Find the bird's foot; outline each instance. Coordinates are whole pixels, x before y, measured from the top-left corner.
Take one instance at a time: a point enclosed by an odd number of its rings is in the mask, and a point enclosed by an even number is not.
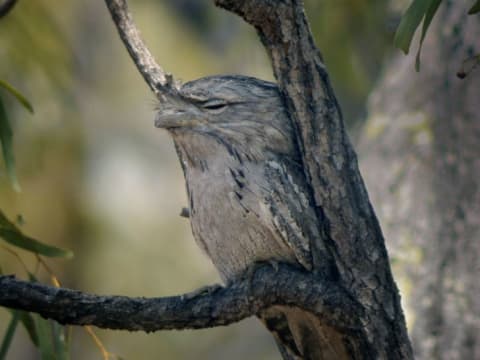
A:
[[[181,295],[181,299],[184,300],[190,300],[196,297],[207,295],[211,295],[211,294],[224,287],[218,284],[215,284],[213,285],[204,286],[193,291],[192,292]]]

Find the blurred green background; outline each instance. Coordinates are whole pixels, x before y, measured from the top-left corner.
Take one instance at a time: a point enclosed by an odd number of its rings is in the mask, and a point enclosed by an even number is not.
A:
[[[33,117],[12,101],[7,106],[13,125],[18,178],[23,191],[19,194],[12,190],[2,166],[0,170],[0,208],[12,219],[21,214],[25,222],[22,228],[26,233],[45,242],[72,249],[76,254],[72,261],[48,261],[64,286],[101,294],[119,294],[137,296],[160,296],[181,293],[219,280],[214,268],[194,243],[187,220],[178,216],[181,208],[187,204],[182,173],[171,142],[166,133],[153,127],[155,100],[130,60],[117,35],[103,2],[92,0],[77,1],[37,0],[19,2],[10,15],[0,20],[0,77],[18,88],[33,104],[35,111]],[[207,0],[131,0],[130,7],[147,43],[161,65],[179,79],[186,81],[211,74],[236,73],[272,79],[270,65],[254,31],[234,16],[216,8]],[[397,17],[384,0],[322,1],[306,0],[307,12],[319,46],[323,53],[352,135],[361,123],[365,112],[364,103],[390,50]],[[108,350],[129,359],[278,359],[279,355],[269,334],[253,318],[232,326],[200,331],[162,332],[150,334],[95,330]],[[84,330],[75,327],[71,347],[72,359],[101,359],[101,354]],[[38,359],[37,352],[21,328],[17,333],[7,359]],[[26,276],[17,259],[0,247],[0,264],[4,272]],[[0,309],[0,334],[4,333],[9,317],[7,311]],[[27,264],[34,264],[34,256],[18,251]],[[43,273],[40,278],[47,283],[49,277]]]

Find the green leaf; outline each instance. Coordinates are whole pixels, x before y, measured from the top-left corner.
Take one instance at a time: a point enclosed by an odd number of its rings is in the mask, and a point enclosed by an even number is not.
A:
[[[21,94],[21,93],[8,83],[2,80],[0,80],[0,87],[2,87],[5,89],[19,101],[29,112],[33,114],[34,111],[33,107],[29,101],[27,100],[25,96]]]
[[[69,360],[69,343],[66,328],[62,326],[56,322],[53,322],[53,334],[54,346],[57,360]]]
[[[35,319],[36,331],[38,335],[38,347],[40,351],[41,357],[42,360],[56,360],[53,343],[52,334],[52,328],[50,323],[48,320],[44,319],[37,315],[34,316]]]
[[[38,337],[36,333],[34,320],[31,314],[25,311],[19,310],[9,310],[12,315],[12,316],[16,314],[18,315],[19,320],[22,324],[27,332],[32,342],[35,346],[38,346]]]
[[[6,356],[12,341],[14,333],[15,333],[19,320],[18,312],[15,311],[10,322],[8,326],[0,348],[0,360],[2,360],[6,359]]]
[[[475,14],[479,12],[480,12],[480,0],[477,0],[475,4],[472,6],[468,12],[468,14],[473,15],[471,14]]]
[[[41,255],[49,257],[53,257],[72,258],[74,254],[69,250],[67,250],[48,245],[15,231],[10,230],[0,229],[0,237],[4,239],[8,243],[15,246],[32,252]]]
[[[35,328],[35,323],[33,318],[31,314],[25,311],[19,310],[14,310],[8,309],[13,316],[17,316],[19,320],[22,324],[26,330],[32,342],[36,346],[38,346],[38,339]],[[34,275],[29,272],[30,277],[30,281],[33,281],[31,277],[35,278]],[[2,269],[0,266],[0,275],[4,274]],[[4,359],[0,355],[0,360]]]
[[[20,187],[17,180],[15,172],[15,163],[13,153],[13,134],[7,115],[7,114],[2,100],[0,96],[0,141],[2,149],[3,156],[8,176],[12,185],[16,191],[20,191]]]
[[[428,8],[424,18],[421,36],[419,45],[416,57],[416,61],[415,65],[416,71],[419,71],[420,67],[420,58],[421,50],[426,34],[427,31],[438,8],[442,1],[443,0],[431,0],[430,6]]]
[[[48,245],[38,241],[23,234],[13,223],[8,220],[0,209],[0,237],[4,239],[8,243],[15,246],[32,252],[41,255],[49,257],[58,257],[69,258],[73,257],[73,253],[69,250],[67,250]]]
[[[398,28],[395,35],[394,41],[394,45],[399,48],[403,50],[407,54],[408,54],[412,39],[414,34],[416,30],[420,24],[432,1],[433,0],[414,0],[406,11],[402,18]]]
[[[36,332],[35,324],[33,316],[29,313],[25,311],[17,311],[19,315],[19,319],[23,326],[27,332],[30,338],[30,339],[35,346],[38,346],[38,336]]]

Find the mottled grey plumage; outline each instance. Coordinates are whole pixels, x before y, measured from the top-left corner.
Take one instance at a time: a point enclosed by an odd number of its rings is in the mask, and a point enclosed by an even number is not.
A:
[[[248,77],[238,76],[219,76],[204,78],[184,84],[178,97],[163,99],[156,120],[156,126],[167,129],[172,134],[183,168],[188,190],[191,224],[195,240],[211,259],[224,281],[229,282],[240,276],[255,262],[264,261],[288,262],[312,271],[311,240],[319,237],[319,228],[306,183],[292,127],[278,90],[275,84]],[[277,308],[265,313],[262,317],[269,328],[276,332],[284,346],[289,337],[297,343],[282,351],[285,358],[293,358],[303,352],[300,332],[310,328],[289,316],[285,309]],[[313,327],[315,320],[300,317]]]

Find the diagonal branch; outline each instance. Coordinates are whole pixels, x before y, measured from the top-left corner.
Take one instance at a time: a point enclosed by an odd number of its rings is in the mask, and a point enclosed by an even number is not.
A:
[[[125,0],[105,0],[107,6],[110,12],[112,19],[116,26],[119,34],[122,40],[137,68],[142,75],[144,79],[157,97],[161,97],[164,93],[176,94],[176,87],[172,75],[166,73],[156,61],[141,38],[140,33],[133,20]]]
[[[142,331],[153,331],[171,329],[194,329],[228,325],[253,315],[273,305],[288,305],[303,308],[324,319],[326,323],[354,332],[357,325],[351,322],[361,313],[360,309],[344,292],[338,285],[320,282],[309,274],[280,263],[277,271],[268,265],[259,265],[252,277],[225,287],[214,286],[184,295],[159,298],[134,298],[122,296],[99,296],[78,291],[17,280],[14,276],[0,276],[0,305],[2,306],[34,312],[63,324],[78,325],[92,325],[102,328]]]

